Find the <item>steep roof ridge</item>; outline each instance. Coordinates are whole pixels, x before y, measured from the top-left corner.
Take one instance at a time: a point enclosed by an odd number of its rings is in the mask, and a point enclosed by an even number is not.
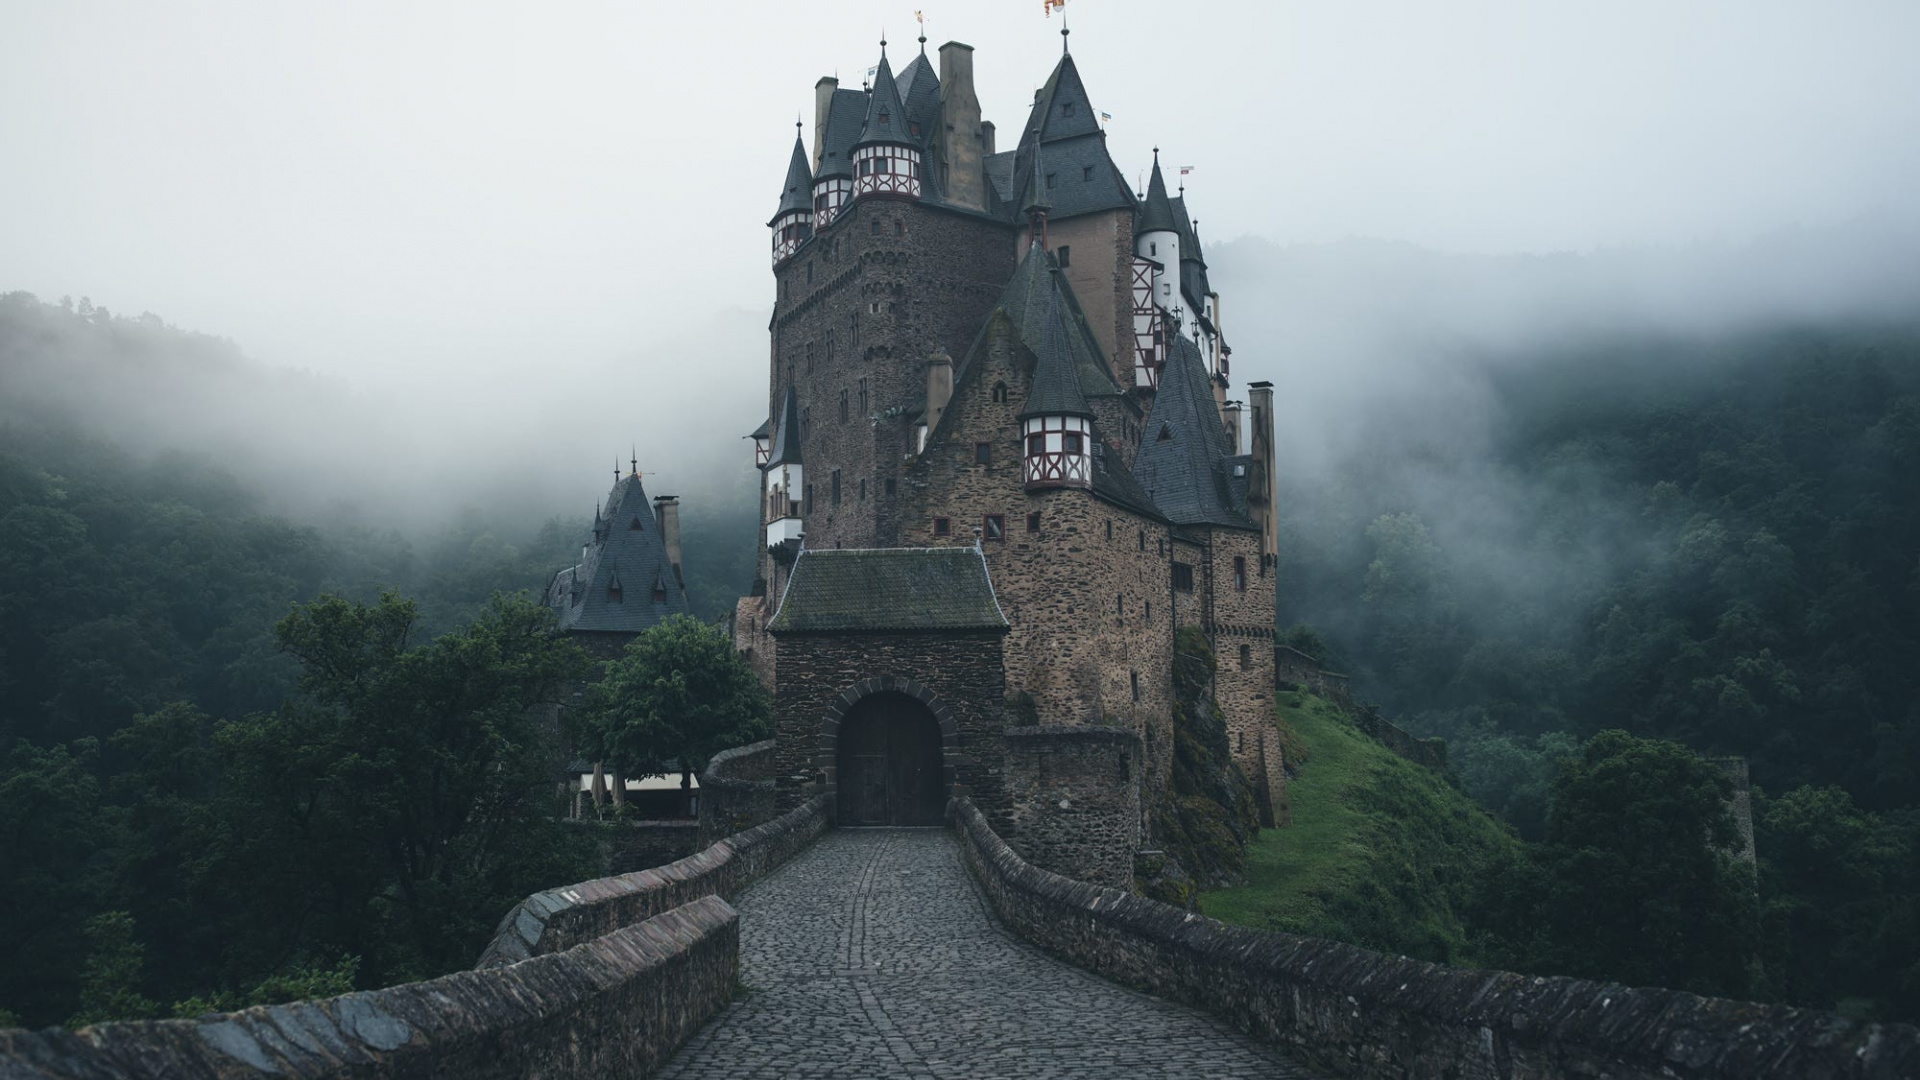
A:
[[[796,388],[790,383],[775,428],[775,439],[770,451],[768,466],[784,464],[804,464],[802,457],[798,417]]]
[[[1057,269],[1049,268],[1052,284],[1040,331],[1042,338],[1035,349],[1036,361],[1029,398],[1019,415],[1020,419],[1042,415],[1077,416],[1090,418],[1094,415],[1081,388],[1080,375],[1071,353]]]
[[[1064,54],[1042,88],[1031,109],[1028,122],[1022,133],[1022,144],[1032,141],[1046,142],[1099,132],[1099,126],[1088,95],[1071,54]]]
[[[856,146],[874,143],[889,143],[915,145],[915,141],[909,136],[908,119],[884,48],[871,94],[861,135]]]
[[[548,606],[555,610],[560,630],[640,632],[670,614],[685,613],[691,608],[683,585],[671,574],[664,542],[659,534],[653,508],[638,475],[630,474],[616,481],[606,500],[606,531],[589,545],[582,563],[556,574],[549,587]],[[646,595],[628,595],[629,589],[651,580],[654,588]],[[610,586],[621,586],[622,599],[616,603],[609,595]],[[578,582],[583,588],[578,603],[572,602],[572,586]],[[653,602],[652,591],[665,592],[665,600],[659,603]],[[558,591],[563,579],[567,587],[564,593]]]
[[[909,122],[920,124],[922,141],[930,142],[934,133],[940,105],[940,85],[938,76],[923,50],[903,69],[897,82]]]
[[[859,139],[868,108],[869,94],[861,90],[847,89],[836,89],[829,101],[827,125],[816,180],[832,177],[852,177],[851,150]]]
[[[803,139],[797,135],[784,187],[775,218],[790,211],[810,211],[812,207],[812,196],[811,191],[813,180],[809,156]]]
[[[1175,337],[1134,462],[1133,474],[1169,519],[1179,524],[1209,524],[1242,529],[1257,528],[1247,517],[1234,508],[1227,476],[1228,447],[1225,431],[1197,346],[1183,337]]]
[[[1183,232],[1173,211],[1160,165],[1156,147],[1146,200],[1141,206],[1135,230],[1136,236],[1156,231]]]

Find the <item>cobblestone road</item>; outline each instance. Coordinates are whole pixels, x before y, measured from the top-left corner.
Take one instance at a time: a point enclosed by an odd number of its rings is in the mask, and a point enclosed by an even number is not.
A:
[[[800,857],[743,893],[735,903],[742,916],[741,977],[747,991],[688,1044],[658,1075],[665,1078],[968,1077],[1070,1078],[1313,1077],[1276,1050],[1224,1029],[1197,1011],[1128,990],[1053,959],[1013,938],[993,917],[964,863],[957,840],[943,830],[834,830]]]

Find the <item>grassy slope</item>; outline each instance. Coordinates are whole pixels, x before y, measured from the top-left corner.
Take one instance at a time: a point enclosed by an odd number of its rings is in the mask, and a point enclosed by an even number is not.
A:
[[[1474,959],[1456,911],[1486,864],[1513,854],[1518,842],[1494,819],[1436,773],[1403,760],[1355,729],[1334,705],[1303,691],[1278,694],[1278,716],[1303,742],[1309,755],[1289,789],[1294,823],[1289,827],[1263,830],[1247,851],[1247,884],[1202,895],[1202,912],[1226,922],[1334,939],[1431,960],[1470,964]]]

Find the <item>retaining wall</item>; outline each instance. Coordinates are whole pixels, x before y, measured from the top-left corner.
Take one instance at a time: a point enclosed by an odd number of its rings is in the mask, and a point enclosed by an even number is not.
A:
[[[82,1029],[0,1030],[0,1080],[41,1080],[83,1077],[91,1080],[157,1080],[164,1077],[396,1078],[405,1077],[642,1076],[658,1065],[732,998],[738,954],[738,915],[721,898],[709,896],[586,943],[505,968],[470,971],[376,991],[184,1020],[107,1023]]]
[[[1301,1056],[1342,1075],[1401,1080],[1531,1080],[1573,1076],[1629,1080],[1893,1080],[1920,1076],[1920,1028],[1852,1022],[1835,1014],[1564,978],[1453,968],[1390,956],[1339,943],[1236,927],[1115,889],[1079,882],[1031,866],[998,837],[970,801],[960,797],[949,805],[966,857],[1001,919],[1025,939],[1088,970],[1204,1009],[1263,1040],[1289,1046]]]
[[[603,878],[533,894],[508,912],[475,967],[486,968],[514,964],[531,957],[564,950],[703,897],[729,896],[787,860],[829,827],[826,798],[817,796],[779,818],[717,842],[699,852],[669,864],[629,874]]]
[[[705,848],[720,839],[745,831],[771,820],[776,816],[776,786],[771,776],[775,761],[773,739],[723,751],[713,756],[701,776],[698,845]]]
[[[1029,862],[1076,879],[1123,887],[1132,883],[1134,858],[1141,836],[1140,776],[1144,765],[1140,738],[1125,729],[1084,725],[1045,725],[1006,728],[1005,790],[1009,841]]]
[[[1343,710],[1361,731],[1380,742],[1397,755],[1432,769],[1444,771],[1447,765],[1444,741],[1437,738],[1421,739],[1387,720],[1374,707],[1356,702],[1351,695],[1347,676],[1320,670],[1314,658],[1287,646],[1274,646],[1276,682],[1281,690],[1298,687],[1332,702]]]

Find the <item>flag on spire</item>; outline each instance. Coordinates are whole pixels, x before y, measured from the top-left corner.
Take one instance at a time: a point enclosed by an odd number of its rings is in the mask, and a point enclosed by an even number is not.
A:
[[[1064,9],[1067,0],[1043,0],[1043,6],[1046,16],[1050,19],[1052,12],[1056,9]]]

